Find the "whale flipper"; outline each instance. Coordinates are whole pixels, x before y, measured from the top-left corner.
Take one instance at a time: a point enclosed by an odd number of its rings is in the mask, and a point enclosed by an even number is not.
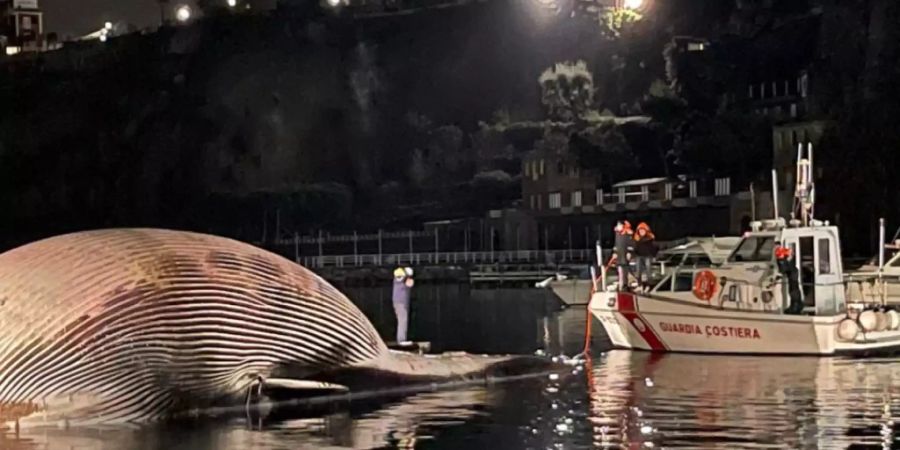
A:
[[[293,391],[338,391],[342,392],[349,391],[348,387],[344,385],[332,383],[309,380],[303,380],[284,378],[269,378],[264,381],[265,388],[270,389],[279,389]]]

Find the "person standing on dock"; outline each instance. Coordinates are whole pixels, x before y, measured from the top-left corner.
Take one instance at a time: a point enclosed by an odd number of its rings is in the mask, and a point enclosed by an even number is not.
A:
[[[655,236],[647,223],[641,222],[637,227],[634,237],[634,247],[637,264],[637,279],[642,289],[647,289],[651,275],[651,268],[652,262],[657,253],[657,249],[655,241]]]
[[[407,268],[398,267],[394,272],[393,289],[392,298],[393,306],[397,320],[396,339],[397,344],[401,345],[407,342],[408,323],[411,291],[414,284],[412,268],[406,267]]]

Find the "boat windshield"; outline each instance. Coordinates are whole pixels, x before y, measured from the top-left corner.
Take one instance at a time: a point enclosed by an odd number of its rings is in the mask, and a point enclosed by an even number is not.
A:
[[[743,239],[732,254],[729,260],[731,262],[767,262],[772,260],[774,245],[775,240],[773,236],[751,236]]]

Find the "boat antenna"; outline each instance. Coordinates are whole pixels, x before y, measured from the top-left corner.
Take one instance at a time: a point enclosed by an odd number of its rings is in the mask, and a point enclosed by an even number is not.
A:
[[[754,222],[756,221],[756,205],[755,192],[754,183],[750,182],[749,188],[751,201],[751,221]]]
[[[879,278],[880,278],[884,268],[885,252],[885,219],[880,217],[879,224],[879,251],[878,256]]]
[[[803,144],[798,144],[797,159],[797,178],[794,197],[794,210],[800,218],[802,226],[809,226],[813,219],[814,211],[813,151],[811,142],[807,147],[806,157],[804,159]]]
[[[772,169],[772,188],[773,202],[774,218],[776,221],[779,217],[778,196],[778,188],[777,173],[776,169]]]

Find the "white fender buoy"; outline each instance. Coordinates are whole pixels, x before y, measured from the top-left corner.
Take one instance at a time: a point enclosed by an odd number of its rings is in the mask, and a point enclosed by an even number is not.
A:
[[[886,312],[889,324],[889,329],[896,330],[900,329],[900,313],[894,310],[890,310]]]
[[[872,310],[867,310],[860,313],[858,321],[860,325],[864,331],[869,332],[876,330],[878,325],[878,321],[877,314]]]
[[[844,318],[838,325],[836,329],[837,334],[837,338],[842,341],[850,342],[855,340],[859,332],[859,327],[855,320]]]
[[[885,312],[881,311],[876,311],[876,316],[877,320],[876,331],[884,331],[888,329],[889,324],[889,320]]]

